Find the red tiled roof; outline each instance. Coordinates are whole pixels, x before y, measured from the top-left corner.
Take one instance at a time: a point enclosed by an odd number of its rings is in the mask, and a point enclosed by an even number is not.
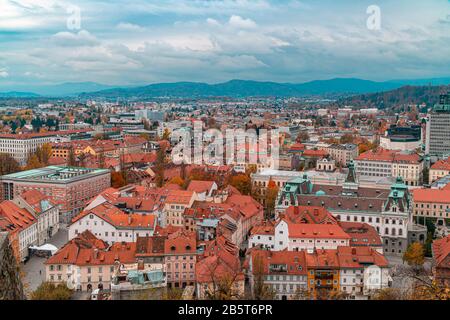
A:
[[[311,206],[290,206],[284,213],[287,219],[295,223],[304,223],[327,224],[337,224],[337,221],[331,213],[327,209],[323,207]]]
[[[189,191],[196,191],[194,192],[199,193],[208,192],[212,188],[215,182],[213,181],[206,181],[192,180],[189,185],[187,189]]]
[[[165,254],[172,255],[189,254],[196,255],[196,233],[185,234],[187,233],[178,233],[176,234],[169,235],[165,242],[164,250]]]
[[[276,271],[270,271],[270,265],[286,265],[286,271],[282,274],[297,275],[304,275],[307,273],[307,269],[305,251],[277,251],[259,250],[251,251],[251,257],[252,261],[253,273],[260,272],[265,275],[277,273]]]
[[[358,156],[355,160],[370,161],[394,162],[416,164],[420,162],[420,156],[417,154],[405,154],[398,151],[382,149],[383,148],[378,148],[378,149],[365,152]]]
[[[351,246],[382,246],[382,241],[378,233],[375,228],[370,225],[366,223],[352,222],[339,222],[339,224],[343,229],[351,238],[350,243]]]
[[[134,263],[136,260],[135,256],[136,250],[136,243],[114,243],[111,247],[107,248],[105,244],[87,231],[84,232],[84,233],[73,239],[64,246],[54,255],[47,260],[44,264],[70,264],[80,266],[107,265],[109,266],[113,265],[116,260],[126,264]]]
[[[0,203],[0,216],[6,217],[9,221],[17,227],[17,228],[22,230],[27,228],[37,222],[36,218],[28,211],[17,206],[14,202],[7,200]]]
[[[440,160],[435,163],[431,166],[431,170],[443,170],[450,171],[450,157],[444,160]]]
[[[178,190],[170,190],[168,195],[166,199],[166,203],[186,204],[190,204],[189,203],[194,195],[194,191]]]
[[[448,258],[450,254],[450,235],[446,237],[438,240],[435,240],[432,245],[433,253],[434,258],[436,263],[436,266],[440,268],[450,268],[450,259],[446,259]]]
[[[433,203],[450,203],[450,190],[440,189],[416,189],[412,191],[413,195],[413,199],[414,203],[426,202]]]
[[[47,201],[51,206],[55,206],[55,205],[51,199],[51,198],[47,196],[36,190],[32,189],[24,192],[19,196],[23,199],[38,213],[42,213],[43,212],[41,204],[42,206],[42,201]]]
[[[341,227],[337,225],[321,224],[300,224],[288,223],[289,238],[316,238],[339,239],[350,239],[349,235],[345,233]]]
[[[303,152],[302,156],[311,157],[326,157],[328,154],[329,153],[324,150],[316,150],[308,149]]]
[[[149,214],[147,215],[130,213],[130,214],[125,213],[113,205],[107,202],[105,202],[89,210],[86,210],[82,212],[71,221],[74,223],[88,215],[93,214],[109,223],[117,228],[134,228],[153,229],[155,225],[156,219],[155,215]]]

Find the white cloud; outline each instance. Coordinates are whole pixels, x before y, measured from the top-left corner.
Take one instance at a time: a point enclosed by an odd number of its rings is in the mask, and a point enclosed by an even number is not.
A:
[[[59,32],[53,35],[52,39],[57,45],[62,46],[91,46],[99,44],[99,41],[89,32],[85,30],[81,30],[78,32],[69,32],[65,31],[63,32]]]
[[[249,19],[245,19],[240,16],[236,15],[232,15],[229,20],[229,25],[236,28],[249,29],[255,28],[258,26],[257,25],[253,20]]]
[[[0,69],[0,78],[6,78],[10,75],[9,74],[5,69]]]
[[[130,32],[130,31],[137,32],[145,31],[145,28],[135,24],[123,22],[122,22],[118,24],[116,28],[121,31],[125,31]]]
[[[221,24],[215,19],[211,18],[207,18],[206,22],[207,22],[208,25],[213,26],[221,26]]]

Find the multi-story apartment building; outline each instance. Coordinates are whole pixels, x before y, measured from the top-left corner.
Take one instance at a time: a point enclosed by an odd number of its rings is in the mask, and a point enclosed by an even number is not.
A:
[[[359,152],[358,147],[356,144],[342,144],[344,145],[337,144],[333,144],[323,149],[336,161],[336,164],[343,166],[347,165],[358,156]]]
[[[28,256],[28,249],[29,247],[37,244],[38,240],[38,228],[37,219],[33,215],[33,214],[25,209],[21,208],[12,201],[4,201],[0,203],[0,216],[6,219],[9,223],[10,227],[15,234],[17,243],[15,243],[15,252],[17,260],[21,262],[25,261]]]
[[[165,200],[165,205],[163,211],[162,226],[172,225],[173,226],[184,226],[184,220],[183,213],[186,208],[190,208],[196,199],[197,197],[196,192],[192,191],[178,190],[171,190],[167,196]]]
[[[256,285],[261,282],[273,292],[277,300],[299,299],[303,298],[308,291],[306,255],[304,251],[299,252],[258,250],[260,251],[252,251],[249,261],[250,281],[251,289],[253,293]]]
[[[36,151],[37,148],[47,143],[62,141],[70,141],[72,137],[82,134],[87,134],[88,129],[78,129],[80,130],[61,131],[57,131],[41,133],[11,134],[0,134],[0,153],[6,153],[11,155],[21,165],[25,165],[30,154]]]
[[[145,214],[129,213],[127,214],[108,202],[105,202],[97,206],[85,210],[80,214],[74,218],[69,226],[69,240],[75,238],[84,231],[88,230],[100,239],[109,243],[120,242],[135,242],[138,237],[145,237],[152,236],[156,228],[157,220],[156,216],[151,214],[147,215]]]
[[[443,160],[439,160],[431,166],[430,170],[429,171],[429,184],[431,184],[437,180],[441,178],[450,174],[450,157],[448,158]]]
[[[30,190],[36,190],[49,197],[57,204],[60,205],[60,222],[69,223],[72,218],[83,210],[87,201],[109,187],[111,183],[110,175],[110,171],[106,169],[92,169],[75,167],[55,166],[49,166],[43,168],[25,171],[7,175],[0,177],[1,183],[2,198],[6,200],[11,200],[23,193]]]
[[[54,283],[64,283],[71,289],[82,291],[90,291],[96,289],[101,289],[110,290],[117,265],[123,270],[136,268],[136,260],[135,256],[136,248],[136,243],[122,242],[116,243],[109,247],[107,244],[97,238],[90,232],[86,231],[70,241],[55,254],[45,262],[45,273],[46,281]]]
[[[260,246],[273,251],[281,251],[285,250],[292,251],[298,251],[305,250],[309,252],[319,249],[335,249],[339,246],[349,246],[350,242],[350,237],[338,224],[319,224],[293,223],[287,219],[282,218],[273,225],[263,224],[252,229],[251,235],[249,239],[249,248]]]
[[[408,154],[396,151],[380,149],[368,151],[358,156],[355,160],[356,172],[359,177],[367,176],[372,177],[387,177],[391,176],[396,177],[401,176],[408,186],[419,186],[422,182],[422,174],[424,167],[423,159],[418,154]]]
[[[5,153],[9,154],[21,165],[25,165],[30,154],[36,151],[36,149],[46,143],[52,142],[57,135],[57,132],[49,133],[18,134],[0,134],[0,153]]]
[[[442,157],[450,154],[450,93],[440,96],[439,103],[434,106],[428,116],[428,119],[426,135],[426,153],[432,156],[438,157]]]
[[[49,196],[43,194],[36,190],[29,190],[18,196],[12,201],[18,205],[18,206],[33,214],[33,215],[37,220],[37,245],[43,245],[57,233],[59,229],[59,206],[52,201]]]
[[[379,289],[388,288],[391,279],[389,275],[388,262],[381,254],[369,247],[355,247],[343,246],[335,249],[320,249],[313,252],[301,251],[282,251],[252,250],[249,256],[248,268],[252,292],[256,283],[261,282],[273,291],[276,299],[284,300],[293,299],[328,299],[341,296],[348,299],[366,299]]]
[[[450,189],[445,188],[443,189],[416,189],[412,191],[413,195],[413,214],[415,218],[420,217],[430,218],[437,219],[450,219]]]
[[[196,233],[190,233],[188,234],[175,234],[168,237],[165,242],[164,247],[164,252],[166,269],[167,285],[171,287],[180,288],[184,288],[187,286],[191,286],[195,284],[195,267],[197,260]]]

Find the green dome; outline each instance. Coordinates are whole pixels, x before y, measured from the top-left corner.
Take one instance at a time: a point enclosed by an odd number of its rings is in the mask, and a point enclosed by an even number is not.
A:
[[[314,194],[317,196],[325,196],[326,194],[323,190],[319,190]]]

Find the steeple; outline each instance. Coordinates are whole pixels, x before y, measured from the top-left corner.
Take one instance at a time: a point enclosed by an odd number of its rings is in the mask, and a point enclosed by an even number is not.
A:
[[[359,186],[358,180],[357,177],[355,170],[355,166],[353,161],[352,159],[348,165],[349,171],[345,181],[343,185],[343,190],[344,192],[350,190],[358,190]]]

